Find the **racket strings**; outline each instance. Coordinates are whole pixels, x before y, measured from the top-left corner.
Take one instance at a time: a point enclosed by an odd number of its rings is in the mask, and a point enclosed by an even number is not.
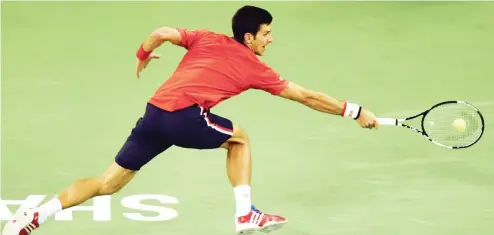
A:
[[[459,103],[450,103],[448,104],[440,105],[429,111],[425,117],[424,116],[423,125],[424,131],[435,141],[444,145],[451,146],[466,146],[475,142],[482,134],[482,120],[478,112],[467,104]]]

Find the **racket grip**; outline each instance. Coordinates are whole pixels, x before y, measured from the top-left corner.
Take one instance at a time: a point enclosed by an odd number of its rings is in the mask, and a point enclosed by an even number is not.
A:
[[[380,126],[381,125],[398,125],[398,121],[397,119],[389,118],[377,118],[377,120]]]

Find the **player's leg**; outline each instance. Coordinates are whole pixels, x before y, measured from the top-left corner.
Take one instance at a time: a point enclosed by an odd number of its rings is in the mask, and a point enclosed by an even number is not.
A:
[[[97,177],[77,180],[53,199],[37,208],[34,208],[27,211],[20,211],[15,215],[13,220],[8,222],[3,231],[2,235],[11,235],[28,234],[45,222],[53,215],[57,212],[80,204],[96,196],[109,195],[117,192],[129,182],[141,168],[156,156],[173,145],[163,137],[160,128],[154,125],[161,122],[163,120],[153,120],[158,116],[148,109],[143,118],[139,119],[135,127],[113,162],[101,176]]]
[[[243,129],[236,125],[233,125],[233,134],[226,142],[221,145],[221,147],[227,150],[227,171],[228,177],[232,186],[243,185],[250,185],[251,178],[252,164],[251,158],[250,143],[249,138],[247,134]]]
[[[28,234],[46,222],[51,216],[60,211],[80,204],[96,196],[109,195],[117,192],[129,182],[135,176],[135,171],[126,169],[121,167],[116,163],[112,163],[104,174],[98,177],[82,179],[76,181],[58,195],[46,203],[37,208],[30,209],[27,211],[20,211],[15,214],[14,218],[11,222],[7,223],[3,231],[2,235],[11,235]]]
[[[288,221],[281,216],[266,214],[260,211],[254,207],[251,201],[251,189],[250,185],[251,181],[252,164],[251,149],[249,138],[246,132],[241,128],[236,125],[233,125],[233,135],[220,147],[227,149],[227,174],[234,191],[236,207],[236,229],[237,233],[248,234],[260,230],[264,232],[270,232],[280,228]]]
[[[136,173],[136,171],[123,168],[114,161],[101,176],[97,177],[81,179],[77,180],[64,190],[56,197],[50,201],[40,206],[38,210],[39,214],[39,221],[41,225],[51,216],[57,212],[83,203],[92,198],[98,196],[114,194],[124,187],[133,178]]]
[[[242,216],[248,214],[251,209],[250,189],[252,166],[252,160],[250,150],[250,143],[248,135],[243,129],[236,125],[233,125],[233,134],[226,142],[221,145],[221,147],[227,150],[226,167],[229,180],[234,190],[236,205],[236,216]]]
[[[190,124],[191,128],[186,129],[187,137],[174,144],[181,147],[200,149],[208,149],[223,148],[227,150],[227,158],[226,165],[228,177],[233,188],[235,198],[236,208],[235,218],[236,230],[239,233],[247,233],[259,230],[266,232],[271,231],[280,227],[286,222],[285,218],[273,215],[265,214],[256,209],[252,204],[250,195],[251,189],[250,185],[252,164],[249,138],[247,134],[244,130],[227,119],[217,115],[206,112],[199,108],[190,112],[201,112],[199,119]]]

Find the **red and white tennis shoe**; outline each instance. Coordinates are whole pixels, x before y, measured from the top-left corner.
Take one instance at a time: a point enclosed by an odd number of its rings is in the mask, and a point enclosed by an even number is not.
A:
[[[8,221],[5,225],[1,235],[27,235],[31,233],[31,232],[39,227],[39,213],[32,209],[23,212],[17,213],[14,216],[13,220]]]
[[[268,233],[279,229],[285,225],[288,220],[278,215],[271,215],[263,213],[257,209],[253,206],[251,206],[251,210],[248,214],[244,216],[236,217],[235,223],[236,227],[236,232],[239,234],[250,234],[254,232],[259,231],[266,233]]]

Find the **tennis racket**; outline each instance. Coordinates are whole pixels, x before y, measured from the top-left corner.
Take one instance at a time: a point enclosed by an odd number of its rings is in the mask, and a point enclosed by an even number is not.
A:
[[[418,133],[436,145],[450,149],[460,149],[470,147],[478,142],[482,136],[484,131],[484,118],[480,111],[474,106],[464,101],[446,101],[437,104],[422,112],[416,115],[401,119],[391,118],[377,118],[379,125],[400,126],[410,129]],[[420,127],[415,127],[409,123],[420,120]]]

